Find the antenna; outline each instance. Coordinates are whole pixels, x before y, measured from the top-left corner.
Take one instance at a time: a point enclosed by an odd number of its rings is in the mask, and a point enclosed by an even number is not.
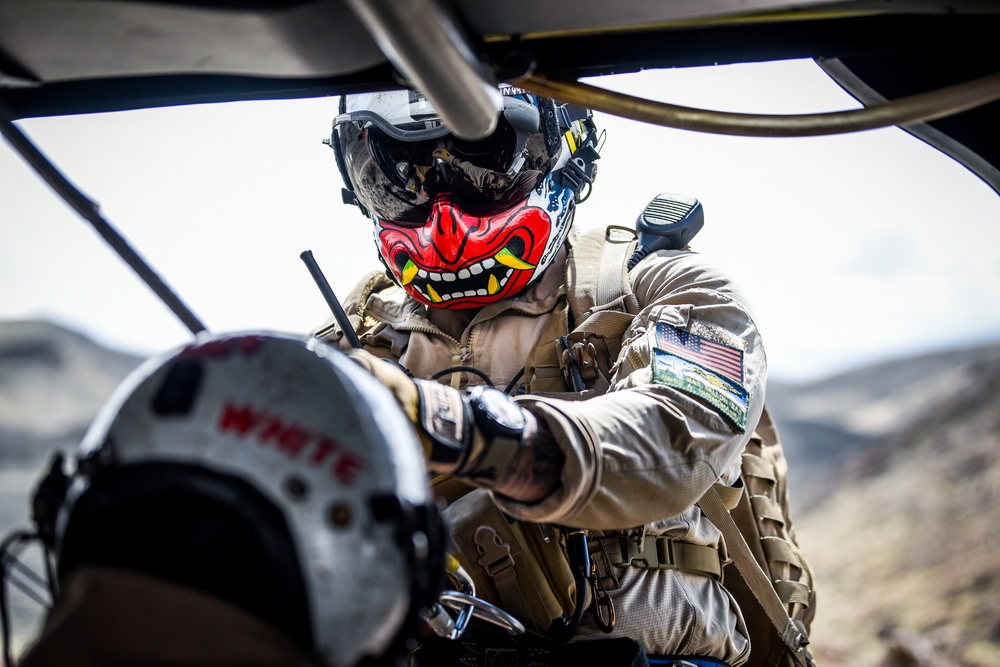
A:
[[[353,326],[315,259],[311,250],[301,252],[300,257],[306,265],[318,287],[330,307],[337,322],[351,346],[356,349],[362,349],[362,345],[355,331]]]

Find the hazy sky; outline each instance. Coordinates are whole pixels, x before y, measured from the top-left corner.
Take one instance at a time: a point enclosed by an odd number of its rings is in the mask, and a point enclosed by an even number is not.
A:
[[[972,342],[1000,339],[1000,197],[959,165],[897,129],[811,139],[757,139],[714,136],[660,128],[598,113],[607,135],[594,194],[578,211],[577,225],[631,225],[647,201],[660,191],[699,197],[706,210],[706,226],[692,245],[734,276],[749,295],[768,350],[772,377],[789,380],[813,378],[880,359]],[[22,121],[18,125],[103,212],[213,331],[265,328],[305,332],[326,319],[327,308],[298,255],[311,248],[337,292],[344,297],[361,273],[378,266],[369,225],[356,210],[340,204],[340,181],[330,149],[322,144],[336,109],[336,99],[225,104]],[[187,341],[189,333],[87,225],[66,207],[3,142],[0,159],[0,318],[49,318],[87,333],[104,344],[145,355]],[[858,106],[809,61],[647,72],[600,79],[595,84],[678,104],[750,113],[810,113]]]

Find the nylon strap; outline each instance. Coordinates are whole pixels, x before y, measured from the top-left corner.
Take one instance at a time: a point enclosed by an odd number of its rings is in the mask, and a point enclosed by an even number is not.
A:
[[[798,664],[804,667],[808,667],[809,663],[804,647],[808,642],[808,635],[791,620],[783,603],[769,577],[761,568],[753,556],[747,543],[725,506],[716,486],[712,485],[699,501],[698,505],[707,518],[720,530],[725,541],[730,557],[761,607],[767,615]]]
[[[774,469],[773,465],[762,457],[748,453],[744,453],[742,459],[742,469],[745,475],[759,478],[774,482],[776,481]]]
[[[620,300],[628,294],[625,286],[630,283],[624,275],[624,268],[633,250],[633,242],[636,238],[634,231],[620,227],[610,226],[605,230],[606,242],[601,258],[599,269],[598,282],[596,288],[596,305],[610,304]]]
[[[809,587],[799,581],[787,580],[777,580],[774,584],[775,589],[781,600],[787,604],[796,603],[809,605]]]
[[[530,588],[524,589],[519,584],[515,567],[516,563],[509,544],[505,543],[494,528],[484,525],[477,529],[474,538],[480,554],[478,563],[492,580],[501,598],[504,608],[516,617],[524,619],[539,619],[532,612],[545,613],[544,606],[539,599],[537,590]]]
[[[785,539],[775,536],[762,536],[761,542],[768,561],[777,561],[790,564],[802,570],[802,563],[793,545]]]
[[[618,339],[622,338],[627,328],[633,323],[635,316],[627,313],[611,310],[606,310],[593,313],[574,329],[573,334],[582,333],[586,335],[594,334],[611,339]]]
[[[730,511],[737,507],[743,494],[744,488],[743,480],[739,479],[737,484],[730,486],[720,484],[716,484],[715,488],[723,503],[726,509]]]
[[[782,511],[780,505],[768,496],[760,495],[750,496],[751,503],[755,516],[761,518],[768,519],[784,525],[785,521],[784,513]]]
[[[598,538],[611,564],[617,567],[636,567],[646,569],[678,569],[711,576],[718,580],[722,577],[722,564],[719,551],[712,547],[697,545],[666,537],[648,535],[644,536],[641,550],[635,540],[626,535]]]

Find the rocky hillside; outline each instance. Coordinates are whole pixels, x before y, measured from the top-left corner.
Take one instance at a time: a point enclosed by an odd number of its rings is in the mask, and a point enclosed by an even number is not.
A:
[[[777,387],[772,406],[784,429],[794,481],[799,539],[814,569],[820,592],[813,639],[822,666],[866,667],[1000,666],[1000,393],[1000,346],[989,346],[882,364],[802,387]]]
[[[779,424],[789,463],[796,473],[790,481],[791,491],[799,508],[808,508],[829,493],[828,483],[838,484],[840,480],[829,473],[840,463],[855,456],[895,431],[906,428],[950,396],[980,389],[982,368],[1000,362],[1000,344],[964,348],[884,362],[856,369],[811,383],[797,384],[770,382],[768,386],[768,404]]]
[[[122,378],[140,362],[139,358],[112,351],[98,345],[81,335],[49,323],[23,321],[0,323],[0,456],[4,457],[3,462],[33,462],[56,442],[75,440]]]
[[[106,349],[75,332],[45,322],[0,322],[0,537],[5,537],[13,530],[29,527],[29,498],[54,450],[70,451],[78,444],[93,417],[121,380],[140,363],[141,359]],[[8,593],[15,646],[21,646],[41,618],[41,607],[15,587],[10,587]],[[20,556],[37,572],[42,571],[39,551],[34,546]]]

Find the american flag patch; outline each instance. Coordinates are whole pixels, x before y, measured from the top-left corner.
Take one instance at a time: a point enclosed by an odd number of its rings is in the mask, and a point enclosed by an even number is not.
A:
[[[692,333],[679,330],[660,321],[656,326],[656,334],[657,346],[664,351],[700,365],[705,368],[720,374],[738,383],[742,383],[744,378],[743,351],[702,337]]]

